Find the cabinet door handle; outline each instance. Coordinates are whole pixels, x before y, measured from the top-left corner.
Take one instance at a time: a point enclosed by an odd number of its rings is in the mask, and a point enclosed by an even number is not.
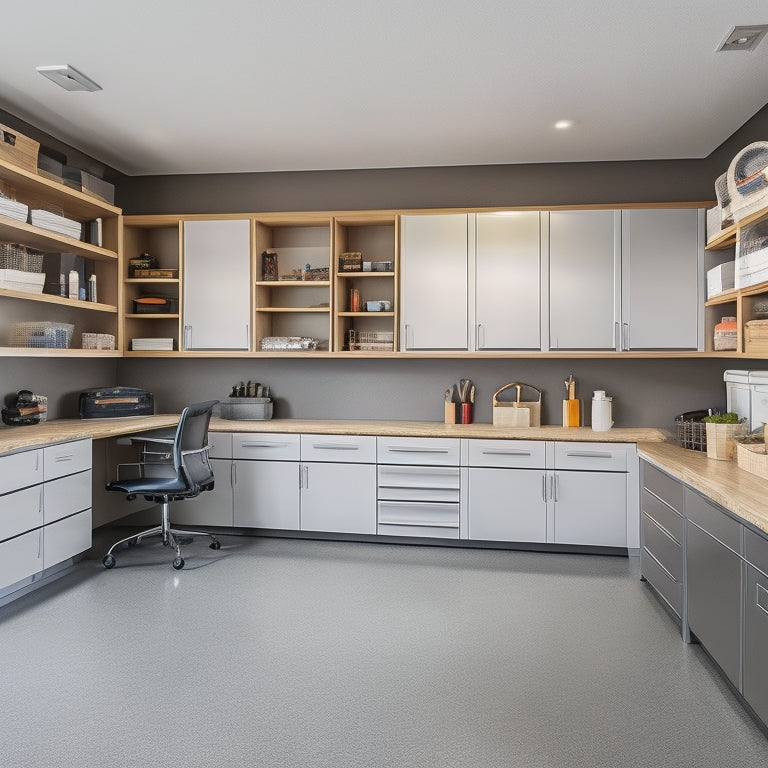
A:
[[[559,502],[559,477],[556,473],[553,477],[553,482],[552,484],[553,488],[553,492],[552,497],[555,502]]]
[[[304,489],[309,489],[309,466],[310,465],[307,464],[303,465],[304,477]]]
[[[413,332],[411,324],[405,324],[405,346],[407,350],[413,347]]]
[[[617,351],[621,351],[621,347],[620,330],[619,331],[620,323],[616,320],[614,331],[614,346]]]
[[[628,351],[630,347],[629,325],[628,323],[623,323],[623,342],[622,346],[624,351]]]
[[[192,345],[191,343],[192,337],[192,325],[184,325],[184,349],[190,349]]]
[[[758,583],[756,585],[756,605],[768,615],[768,590]]]
[[[479,349],[484,349],[485,345],[485,332],[483,324],[479,323],[477,324],[476,341],[476,347],[479,351]]]
[[[546,478],[546,475],[542,475],[542,499],[545,504],[547,501]]]
[[[237,464],[233,461],[231,464],[231,484],[233,488],[237,483]]]

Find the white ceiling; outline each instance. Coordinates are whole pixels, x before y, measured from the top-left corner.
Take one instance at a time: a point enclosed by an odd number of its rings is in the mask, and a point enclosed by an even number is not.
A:
[[[766,0],[531,0],[331,0],[327,2],[288,0],[82,0],[70,5],[57,0],[36,0],[29,5],[5,2],[0,21],[0,107],[127,174],[164,174],[685,158],[706,156],[768,102],[768,38],[753,52],[715,52],[733,26],[768,23]],[[103,86],[98,93],[66,92],[36,72],[37,65],[70,64]],[[576,121],[570,132],[555,131],[552,124],[563,117]]]

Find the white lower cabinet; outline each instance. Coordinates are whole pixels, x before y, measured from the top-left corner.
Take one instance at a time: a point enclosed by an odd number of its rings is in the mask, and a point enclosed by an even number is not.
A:
[[[0,456],[0,594],[9,593],[29,583],[37,574],[82,552],[91,546],[92,517],[91,474],[91,440],[83,439]]]
[[[636,456],[634,446],[618,444],[491,440],[477,441],[469,440],[466,449],[469,465],[468,498],[469,538],[475,540],[568,544],[627,548],[628,472]]]

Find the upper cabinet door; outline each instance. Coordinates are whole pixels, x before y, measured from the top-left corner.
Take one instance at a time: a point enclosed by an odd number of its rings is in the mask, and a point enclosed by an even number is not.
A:
[[[621,244],[620,231],[620,212],[608,210],[553,211],[549,215],[549,297],[550,349],[616,349],[619,262]]]
[[[437,215],[404,215],[401,220],[401,324],[402,348],[406,350],[422,350],[441,349],[468,350],[468,242],[469,218],[467,214],[441,214]]]
[[[184,350],[249,350],[251,274],[250,220],[184,221],[183,298]]]
[[[533,212],[477,213],[476,218],[475,326],[476,350],[507,349],[539,349],[541,345],[540,312],[540,213]]]
[[[698,349],[700,344],[700,267],[702,263],[703,229],[703,213],[696,209],[657,209],[653,210],[625,210],[622,214],[622,345],[624,349]]]

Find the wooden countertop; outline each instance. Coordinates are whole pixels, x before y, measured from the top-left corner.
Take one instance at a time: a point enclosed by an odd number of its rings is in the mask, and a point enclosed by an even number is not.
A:
[[[546,426],[535,428],[518,428],[496,427],[491,424],[447,425],[441,422],[372,420],[315,420],[293,419],[258,420],[227,420],[213,417],[209,429],[214,432],[295,433],[392,436],[399,437],[448,437],[607,442],[645,442],[662,441],[667,437],[662,430],[651,428],[622,429],[616,428],[603,432],[596,432],[589,428],[564,428],[560,426]],[[0,428],[0,453],[89,437],[95,439],[108,438],[177,425],[178,413],[142,417],[103,419],[61,419],[30,426]]]
[[[673,443],[652,443],[638,442],[638,452],[641,457],[700,492],[725,509],[764,532],[768,533],[768,506],[766,502],[767,481],[738,467],[735,461],[722,461],[708,458],[706,453],[685,449]]]

